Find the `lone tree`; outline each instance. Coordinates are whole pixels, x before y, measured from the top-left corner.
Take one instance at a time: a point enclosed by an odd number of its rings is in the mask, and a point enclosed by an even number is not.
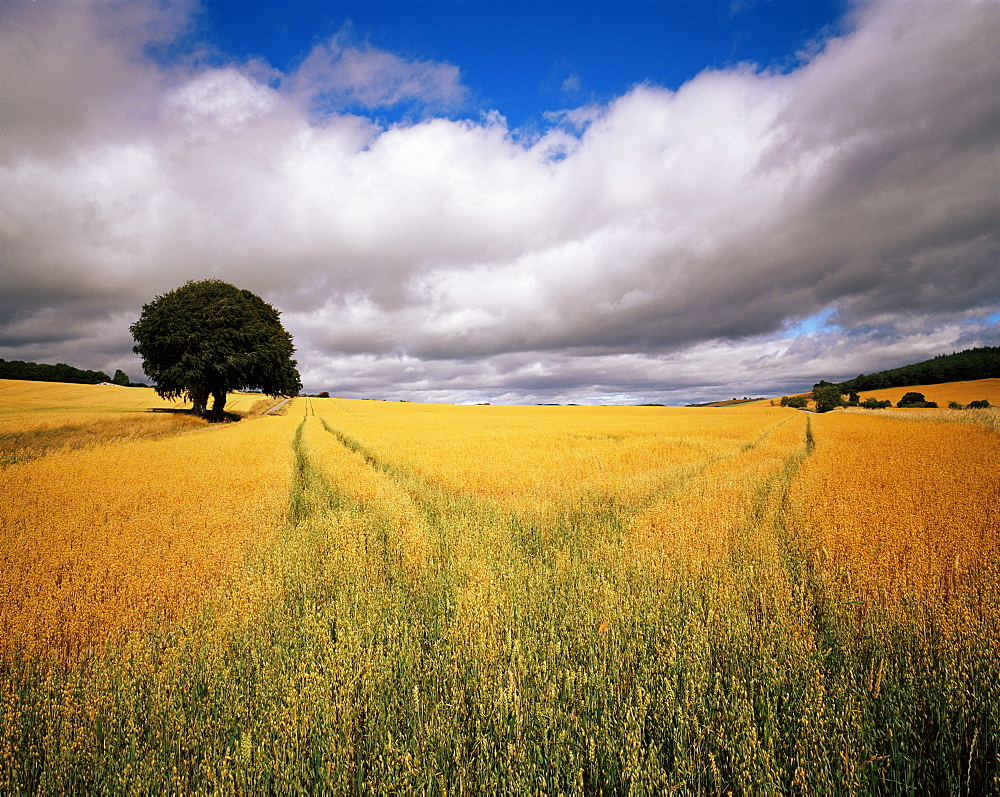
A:
[[[827,412],[844,405],[841,389],[839,385],[824,382],[820,382],[814,388],[812,394],[816,404],[816,411],[820,413]]]
[[[208,396],[214,397],[212,416],[222,419],[228,391],[256,389],[272,397],[296,395],[302,387],[295,360],[290,359],[294,349],[291,337],[281,326],[278,311],[251,292],[216,279],[193,281],[160,296],[144,306],[140,318],[130,329],[136,342],[133,350],[143,358],[143,370],[155,383],[156,393],[167,399],[186,397],[193,403],[196,415],[207,416]]]

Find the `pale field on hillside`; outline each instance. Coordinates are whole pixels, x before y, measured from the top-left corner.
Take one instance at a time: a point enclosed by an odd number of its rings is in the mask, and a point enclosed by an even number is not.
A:
[[[871,397],[881,400],[889,400],[895,405],[908,392],[922,393],[926,400],[938,403],[940,408],[947,408],[949,402],[953,401],[966,405],[973,401],[988,400],[992,406],[1000,406],[1000,378],[907,387],[890,388],[860,392],[861,400]]]
[[[153,438],[201,429],[209,425],[208,421],[189,415],[190,403],[160,399],[153,389],[13,380],[0,380],[0,466],[38,457],[53,451],[90,447],[114,440],[121,441]],[[233,393],[228,398],[226,412],[243,417],[251,417],[274,405],[277,400],[257,394]]]
[[[65,418],[80,414],[123,413],[190,409],[190,403],[177,400],[166,400],[159,397],[152,388],[142,388],[0,379],[0,420],[25,424],[39,419],[31,417],[36,414]],[[244,393],[232,393],[228,396],[226,410],[238,413],[248,412],[257,402],[265,401],[272,405],[276,401],[260,394]]]
[[[724,408],[455,406],[297,397],[283,417],[255,417],[143,439],[109,436],[76,450],[24,436],[24,457],[0,470],[0,791],[580,793],[988,793],[1000,790],[1000,582],[998,434],[984,423],[948,423],[973,413],[804,413],[763,402]],[[44,401],[17,406],[0,382],[0,421],[25,430],[65,413],[137,419],[153,406],[121,387]]]

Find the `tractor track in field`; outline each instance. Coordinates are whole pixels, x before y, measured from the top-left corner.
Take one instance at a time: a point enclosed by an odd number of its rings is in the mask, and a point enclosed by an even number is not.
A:
[[[271,407],[263,412],[262,415],[268,415],[276,413],[285,407],[289,404],[291,400],[290,398],[287,398],[275,404]]]
[[[475,526],[475,515],[496,517],[497,510],[507,515],[497,504],[447,489],[402,464],[388,462],[354,437],[332,426],[320,416],[322,427],[349,450],[361,457],[368,466],[395,482],[409,497],[431,526],[440,530],[457,515],[465,516]],[[561,521],[573,527],[605,524],[611,519],[619,531],[624,531],[630,521],[700,477],[713,465],[756,449],[792,418],[787,418],[766,429],[735,452],[710,457],[696,468],[666,480],[642,499],[627,506],[610,498],[602,499],[598,496],[588,505],[567,506]],[[783,504],[788,481],[813,448],[811,429],[807,423],[802,448],[789,452],[783,472],[768,479],[764,488],[766,493],[776,490],[781,494],[773,497]],[[524,544],[534,546],[530,539],[538,529],[539,523],[552,523],[552,517],[521,517],[511,511],[505,522],[525,537]],[[762,521],[768,496],[758,495],[755,521]]]

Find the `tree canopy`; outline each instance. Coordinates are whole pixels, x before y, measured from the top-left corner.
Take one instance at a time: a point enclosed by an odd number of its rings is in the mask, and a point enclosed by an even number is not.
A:
[[[940,355],[932,359],[867,375],[863,374],[839,384],[843,393],[870,391],[887,388],[937,384],[955,381],[966,381],[1000,377],[1000,347],[980,347],[946,355]],[[825,383],[821,381],[814,388]]]
[[[281,325],[278,311],[251,292],[216,279],[193,281],[160,296],[144,306],[139,320],[129,328],[136,342],[133,350],[142,357],[144,371],[154,381],[156,392],[164,398],[189,398],[197,414],[206,415],[208,396],[214,399],[212,414],[221,418],[228,392],[255,389],[273,397],[297,394],[302,387],[295,360],[291,359],[294,349],[291,337]]]
[[[822,382],[815,386],[812,393],[816,406],[816,411],[821,413],[830,411],[844,404],[842,397],[843,393],[839,385]]]
[[[6,361],[0,358],[0,378],[33,381],[60,382],[70,383],[93,384],[110,381],[108,375],[102,371],[82,370],[63,363],[53,364],[43,364],[27,361]]]
[[[783,396],[780,402],[780,406],[785,406],[798,409],[805,409],[808,405],[808,399],[804,396]]]

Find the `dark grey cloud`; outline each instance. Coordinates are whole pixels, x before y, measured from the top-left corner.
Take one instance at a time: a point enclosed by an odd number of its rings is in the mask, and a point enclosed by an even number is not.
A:
[[[3,113],[0,153],[14,159],[28,155],[69,156],[85,139],[126,140],[138,121],[155,114],[164,75],[147,57],[152,50],[175,39],[187,28],[194,3],[185,0],[169,3],[136,3],[117,0],[102,2],[27,2],[15,0],[0,7],[0,71],[0,107]]]
[[[427,360],[403,355],[359,355],[325,360],[307,376],[316,389],[328,389],[346,397],[460,402],[589,403],[643,403],[685,404],[738,396],[776,396],[803,391],[821,379],[843,379],[922,359],[928,351],[942,351],[1000,342],[995,325],[971,324],[959,317],[934,329],[924,317],[913,317],[906,326],[878,327],[846,333],[836,330],[782,337],[767,335],[733,341],[708,341],[671,353],[592,354],[584,356],[565,352],[515,352],[484,358]]]
[[[411,61],[341,35],[318,46],[285,76],[265,64],[203,59],[153,60],[149,50],[192,39],[192,8],[177,4],[12,2],[0,7],[0,356],[137,370],[126,330],[145,301],[192,278],[219,277],[260,293],[279,308],[296,339],[307,386],[345,393],[458,400],[642,399],[695,400],[714,392],[784,392],[822,377],[847,376],[999,338],[1000,280],[998,231],[1000,80],[1000,4],[970,0],[945,3],[918,0],[858,5],[841,35],[824,43],[796,70],[781,74],[745,68],[703,73],[674,92],[643,84],[605,105],[552,112],[547,131],[524,138],[494,112],[466,120],[428,117],[427,111],[468,101],[455,65]],[[422,119],[383,129],[349,109],[421,103]],[[811,316],[825,320],[795,340],[787,330]]]

